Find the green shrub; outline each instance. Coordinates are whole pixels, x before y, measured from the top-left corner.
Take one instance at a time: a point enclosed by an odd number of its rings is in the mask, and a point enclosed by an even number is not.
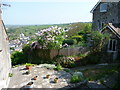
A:
[[[93,31],[90,36],[91,40],[94,40],[90,43],[92,44],[91,51],[92,52],[97,52],[101,51],[104,46],[106,46],[110,37],[110,35],[108,34],[103,34],[98,31]]]
[[[70,69],[63,69],[65,70],[63,71],[70,72]]]
[[[79,63],[80,65],[84,65],[97,64],[100,62],[101,58],[101,53],[90,53],[86,55],[81,55],[82,57]]]
[[[82,72],[75,72],[72,76],[70,80],[71,83],[77,83],[85,79],[84,78],[84,77]]]
[[[26,57],[23,53],[23,52],[16,51],[12,53],[11,57],[12,65],[22,64],[27,62]]]
[[[59,64],[58,63],[55,69],[55,70],[59,71],[63,69],[61,65]]]
[[[81,41],[81,42],[78,43],[79,46],[87,46],[87,44],[86,43]]]
[[[59,64],[63,66],[64,67],[75,67],[76,66],[75,61],[76,60],[72,57],[57,57],[59,58],[55,58],[54,62],[55,60],[56,64]]]
[[[79,76],[75,75],[73,75],[70,80],[71,83],[76,83],[80,82]]]
[[[78,35],[82,35],[86,33],[84,30],[82,30],[78,32]]]
[[[76,44],[77,41],[74,39],[65,39],[62,44],[64,45],[66,42],[68,45],[72,45]]]
[[[77,36],[72,36],[72,39],[76,39],[77,41],[77,43],[81,41],[83,41],[83,36],[81,35],[75,35]]]

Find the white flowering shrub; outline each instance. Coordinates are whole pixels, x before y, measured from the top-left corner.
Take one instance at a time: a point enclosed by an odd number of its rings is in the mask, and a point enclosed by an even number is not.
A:
[[[38,41],[41,46],[42,49],[58,49],[62,48],[62,43],[65,37],[65,33],[64,29],[63,29],[60,27],[55,26],[54,28],[53,26],[51,27],[50,28],[41,30],[38,34]]]

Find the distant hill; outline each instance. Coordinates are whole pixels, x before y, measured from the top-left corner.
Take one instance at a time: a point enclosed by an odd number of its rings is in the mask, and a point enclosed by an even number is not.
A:
[[[10,40],[17,39],[15,38],[19,37],[20,32],[21,33],[24,33],[26,35],[24,36],[29,36],[34,35],[37,31],[48,28],[52,26],[56,26],[56,25],[60,27],[64,28],[69,26],[69,24],[52,24],[50,25],[6,25],[6,28],[8,28],[7,31],[8,35],[10,38]]]
[[[68,28],[69,27],[73,24],[80,23],[92,23],[90,22],[74,22],[74,23],[60,24],[51,24],[47,25],[49,24],[43,25],[6,25],[6,27],[7,29],[8,27],[7,32],[10,38],[10,40],[17,39],[15,38],[19,37],[20,33],[24,33],[26,37],[27,36],[31,36],[34,35],[37,31],[48,28],[52,26],[56,26],[64,28]]]

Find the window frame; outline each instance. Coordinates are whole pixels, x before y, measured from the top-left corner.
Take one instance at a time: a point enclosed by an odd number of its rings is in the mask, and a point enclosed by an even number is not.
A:
[[[100,12],[107,12],[108,4],[107,3],[104,3],[100,4]],[[104,10],[103,8],[104,6]],[[105,5],[106,5],[106,6],[105,7]]]
[[[117,40],[113,39],[110,39],[108,43],[108,48],[107,52],[117,52]],[[114,44],[114,42],[115,42],[115,43]],[[110,47],[110,46],[111,46],[112,47]],[[110,49],[111,48],[111,51]],[[114,51],[114,49],[115,49],[115,50]]]

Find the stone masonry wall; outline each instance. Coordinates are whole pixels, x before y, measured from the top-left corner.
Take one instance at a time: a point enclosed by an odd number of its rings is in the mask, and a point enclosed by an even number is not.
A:
[[[9,44],[8,37],[5,30],[2,20],[0,20],[0,90],[2,88],[6,88],[9,82],[9,73],[11,69],[10,53],[9,50]]]
[[[119,7],[120,7],[119,5],[120,3],[114,2],[107,2],[108,4],[107,12],[100,12],[100,4],[104,3],[106,2],[101,2],[95,10],[94,9],[93,16],[93,27],[92,25],[93,30],[99,30],[98,25],[99,27],[98,22],[99,21],[105,23],[103,24],[112,23],[120,23],[120,20],[118,19],[120,16],[119,12],[120,13]]]

